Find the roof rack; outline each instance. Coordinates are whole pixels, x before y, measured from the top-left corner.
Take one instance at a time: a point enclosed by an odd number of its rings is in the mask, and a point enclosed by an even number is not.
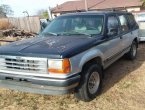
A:
[[[124,9],[124,10],[119,9],[121,10],[113,8],[109,11],[114,11],[112,12],[117,11],[128,12],[125,7]]]

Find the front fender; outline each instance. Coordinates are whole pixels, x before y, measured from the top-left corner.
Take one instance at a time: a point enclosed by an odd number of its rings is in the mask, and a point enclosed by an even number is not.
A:
[[[99,50],[91,50],[87,52],[82,56],[82,57],[80,61],[79,68],[81,68],[81,71],[83,67],[86,63],[95,58],[98,57],[102,59],[102,62],[104,60],[103,55],[103,53]],[[101,61],[102,65],[104,65],[103,62],[102,63]]]
[[[90,49],[82,53],[75,56],[70,59],[71,61],[72,69],[72,73],[77,73],[81,72],[84,65],[85,64],[89,61],[97,57],[100,57],[102,60],[102,67],[104,65],[103,60],[104,62],[104,57],[102,52],[98,49],[94,48]]]

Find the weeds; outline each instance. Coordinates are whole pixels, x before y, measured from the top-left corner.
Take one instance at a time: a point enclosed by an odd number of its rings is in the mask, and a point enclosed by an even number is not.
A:
[[[0,30],[8,29],[10,26],[10,24],[8,20],[4,19],[0,19]]]

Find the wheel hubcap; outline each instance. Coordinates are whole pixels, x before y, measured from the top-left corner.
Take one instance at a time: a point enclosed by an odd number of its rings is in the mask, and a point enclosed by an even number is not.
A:
[[[96,93],[99,87],[100,81],[100,77],[98,72],[93,72],[90,77],[88,81],[88,89],[91,94],[92,94]]]

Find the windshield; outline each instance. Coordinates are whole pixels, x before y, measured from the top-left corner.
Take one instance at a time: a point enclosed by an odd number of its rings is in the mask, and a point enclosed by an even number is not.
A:
[[[44,30],[41,34],[44,35],[50,34],[53,35],[82,35],[82,34],[85,35],[97,35],[102,33],[103,26],[104,20],[104,19],[103,15],[77,15],[73,16],[62,16],[57,18],[50,23]]]

